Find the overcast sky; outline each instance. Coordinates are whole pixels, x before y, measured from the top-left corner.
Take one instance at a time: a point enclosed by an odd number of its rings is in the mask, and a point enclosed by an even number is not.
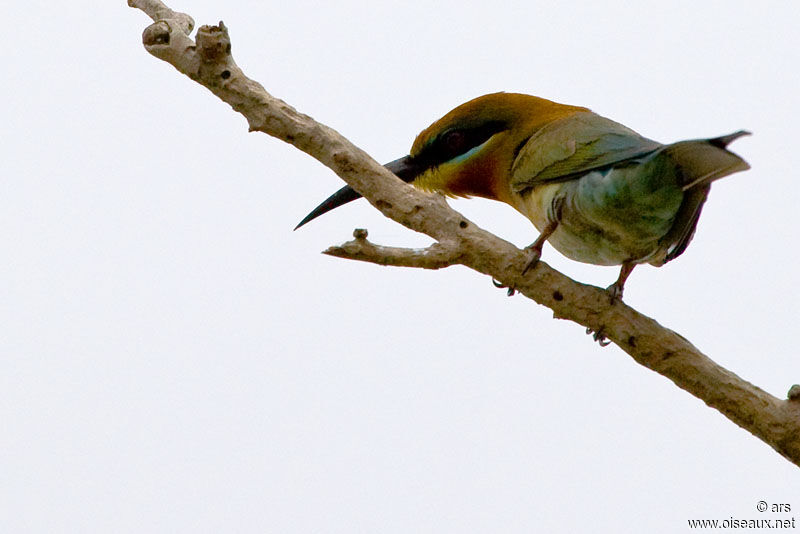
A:
[[[800,515],[799,470],[766,445],[666,379],[640,366],[615,346],[601,348],[577,326],[520,296],[508,298],[485,277],[461,267],[436,272],[382,267],[326,257],[318,253],[364,226],[378,244],[422,246],[430,241],[384,218],[361,200],[293,232],[296,222],[342,183],[330,170],[293,148],[261,134],[248,134],[245,120],[200,86],[144,52],[140,36],[150,19],[121,2],[15,2],[4,11],[0,204],[0,527],[3,532],[655,532],[688,532],[687,519],[787,519]],[[800,10],[796,2],[710,1],[618,2],[269,2],[184,0],[170,6],[192,14],[198,26],[223,20],[230,29],[235,61],[271,93],[334,128],[384,163],[407,153],[417,132],[455,106],[476,96],[502,90],[528,93],[589,108],[662,142],[725,134],[744,128],[755,133],[731,146],[753,166],[714,185],[693,242],[682,257],[662,268],[638,267],[626,285],[625,302],[684,336],[720,364],[780,398],[800,377],[798,310],[797,124],[800,119]],[[528,221],[506,205],[478,199],[451,202],[472,221],[523,247],[538,235]],[[572,263],[546,245],[542,259],[577,280],[606,287],[618,269]],[[791,504],[792,513],[759,513],[760,501]]]

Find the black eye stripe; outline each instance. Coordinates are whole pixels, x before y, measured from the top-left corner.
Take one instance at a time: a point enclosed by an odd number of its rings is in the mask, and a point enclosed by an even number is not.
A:
[[[419,161],[424,161],[427,167],[437,166],[465,153],[474,148],[481,145],[495,134],[506,129],[507,125],[501,121],[489,121],[474,127],[454,127],[446,130],[434,138],[415,158]]]

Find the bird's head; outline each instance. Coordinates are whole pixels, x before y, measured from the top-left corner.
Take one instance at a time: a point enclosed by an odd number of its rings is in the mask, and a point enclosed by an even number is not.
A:
[[[493,93],[476,98],[457,107],[422,131],[414,141],[409,155],[386,164],[386,168],[405,181],[425,190],[436,191],[452,196],[477,196],[509,202],[511,193],[509,186],[510,173],[517,153],[531,135],[548,123],[576,112],[587,111],[586,108],[565,105],[529,95],[512,93]],[[313,219],[360,196],[350,186],[345,186],[312,211],[297,227],[298,228]]]

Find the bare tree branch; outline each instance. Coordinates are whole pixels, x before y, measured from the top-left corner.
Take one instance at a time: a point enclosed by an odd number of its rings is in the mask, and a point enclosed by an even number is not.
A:
[[[606,291],[573,281],[542,262],[523,278],[526,255],[511,244],[483,230],[449,207],[441,196],[423,193],[404,183],[332,129],[317,122],[267,93],[261,85],[245,76],[232,60],[229,34],[223,24],[199,27],[195,43],[188,35],[193,25],[191,17],[173,11],[157,0],[129,0],[129,5],[140,9],[156,21],[142,33],[146,50],[207,88],[247,119],[251,131],[259,131],[280,139],[307,153],[330,168],[386,216],[415,231],[427,234],[437,242],[427,249],[419,250],[382,247],[369,243],[363,235],[346,244],[328,249],[327,254],[388,265],[440,268],[457,262],[490,276],[552,310],[555,317],[573,321],[614,342],[642,365],[665,376],[768,444],[794,464],[800,465],[800,395],[793,394],[791,400],[778,399],[713,362],[681,336],[622,303],[610,304]]]

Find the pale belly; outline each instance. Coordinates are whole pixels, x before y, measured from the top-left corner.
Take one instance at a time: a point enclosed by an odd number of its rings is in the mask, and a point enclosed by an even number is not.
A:
[[[555,216],[553,206],[556,198],[563,199],[558,227],[547,241],[563,255],[575,261],[599,265],[617,265],[627,262],[643,263],[653,260],[656,255],[663,252],[661,240],[669,231],[682,199],[682,193],[675,187],[661,188],[644,195],[638,190],[627,187],[619,187],[621,179],[629,179],[628,173],[617,171],[594,172],[578,180],[541,185],[520,195],[517,209],[529,218],[540,232]]]

